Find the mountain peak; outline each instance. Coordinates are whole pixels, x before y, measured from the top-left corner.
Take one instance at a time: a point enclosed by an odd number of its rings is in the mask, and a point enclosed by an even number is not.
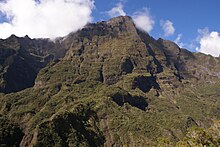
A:
[[[16,41],[20,38],[13,34],[6,39],[5,40],[13,41],[11,40]]]
[[[129,16],[118,16],[120,17],[116,17],[111,19],[107,21],[106,20],[106,24],[114,27],[118,27],[121,29],[119,30],[123,30],[132,31],[134,34],[134,30],[136,33],[136,29],[137,30],[135,25],[131,17]]]
[[[119,16],[114,18],[113,18],[107,21],[108,24],[112,24],[125,23],[133,22],[132,18],[129,16]]]

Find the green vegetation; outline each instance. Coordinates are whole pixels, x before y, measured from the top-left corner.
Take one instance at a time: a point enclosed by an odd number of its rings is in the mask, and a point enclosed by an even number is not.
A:
[[[38,52],[26,44],[23,49],[30,51],[25,53],[25,61],[33,63],[36,70],[37,78],[33,78],[31,83],[36,85],[30,88],[17,92],[6,94],[0,93],[0,146],[46,146],[124,146],[165,146],[169,147],[206,146],[220,146],[220,100],[219,65],[220,59],[200,54],[194,54],[178,47],[172,42],[160,39],[156,41],[148,35],[136,29],[134,24],[129,17],[119,17],[108,22],[102,22],[90,25],[75,34],[71,34],[58,45],[46,42],[45,52]],[[42,59],[34,60],[30,60],[29,53],[37,58],[50,54],[64,52],[64,48],[69,49],[64,57],[56,60],[57,56],[44,64],[46,65],[36,64]],[[13,45],[17,39],[12,37],[12,44],[0,40],[0,48],[2,43],[15,48],[14,50],[20,50],[17,43]],[[10,78],[6,79],[0,74],[0,88],[4,88]],[[13,78],[17,73],[17,63],[11,71]],[[4,66],[0,63],[0,71],[6,71]],[[11,80],[15,87],[21,82]],[[10,54],[10,51],[3,47],[4,53]],[[31,70],[25,70],[27,75],[31,75],[32,67]],[[26,67],[26,63],[18,65]],[[50,52],[47,47],[52,47]],[[65,46],[58,50],[61,45]],[[4,56],[4,64],[6,61]]]
[[[3,147],[15,146],[19,146],[20,143],[24,134],[22,132],[18,125],[13,124],[8,120],[2,116],[0,116],[0,146]]]

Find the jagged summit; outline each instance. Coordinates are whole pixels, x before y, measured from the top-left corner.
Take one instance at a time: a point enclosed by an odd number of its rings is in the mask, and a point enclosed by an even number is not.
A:
[[[131,17],[129,16],[120,16],[116,17],[104,22],[105,23],[112,26],[119,26],[121,24],[127,24],[129,26],[130,24],[131,28],[133,26],[134,28],[134,23]]]

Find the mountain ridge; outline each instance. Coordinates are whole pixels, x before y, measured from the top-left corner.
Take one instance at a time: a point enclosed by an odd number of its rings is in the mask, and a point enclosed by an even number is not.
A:
[[[50,49],[46,43],[45,47],[48,52],[42,55],[59,54],[60,50],[64,54],[57,58],[53,58],[42,67],[30,87],[18,92],[7,94],[0,94],[0,119],[2,120],[0,134],[0,143],[10,146],[7,138],[14,137],[13,144],[23,146],[121,146],[125,145],[130,146],[184,146],[209,145],[218,146],[220,143],[220,122],[219,80],[220,59],[199,53],[192,53],[187,50],[179,48],[175,43],[161,39],[156,40],[147,34],[136,28],[131,18],[126,16],[121,16],[110,20],[106,22],[99,22],[95,24],[89,24],[84,28],[75,33],[72,33],[63,39],[61,44]],[[18,132],[24,136],[22,137],[15,136]],[[6,134],[7,130],[11,130],[12,134]],[[30,50],[30,46],[23,49]],[[30,55],[35,49],[27,54]],[[40,49],[38,55],[44,48]]]

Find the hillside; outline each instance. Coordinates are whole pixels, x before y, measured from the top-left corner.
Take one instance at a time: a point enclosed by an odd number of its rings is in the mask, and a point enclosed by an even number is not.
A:
[[[33,87],[35,79],[40,69],[44,67],[50,62],[64,56],[67,49],[66,49],[64,44],[61,44],[59,39],[53,42],[48,39],[31,39],[27,36],[20,38],[13,35],[8,38],[4,40],[0,40],[0,92],[8,93],[12,92],[16,92],[22,90],[26,88]]]
[[[171,41],[160,39],[156,40],[147,34],[137,29],[129,16],[114,18],[108,21],[94,24],[88,24],[84,29],[53,42],[43,39],[19,38],[15,36],[0,41],[0,76],[0,91],[5,93],[0,93],[0,145],[5,146],[77,146],[195,146],[220,146],[220,85],[219,81],[220,75],[220,59],[199,53],[193,53],[179,47]]]

